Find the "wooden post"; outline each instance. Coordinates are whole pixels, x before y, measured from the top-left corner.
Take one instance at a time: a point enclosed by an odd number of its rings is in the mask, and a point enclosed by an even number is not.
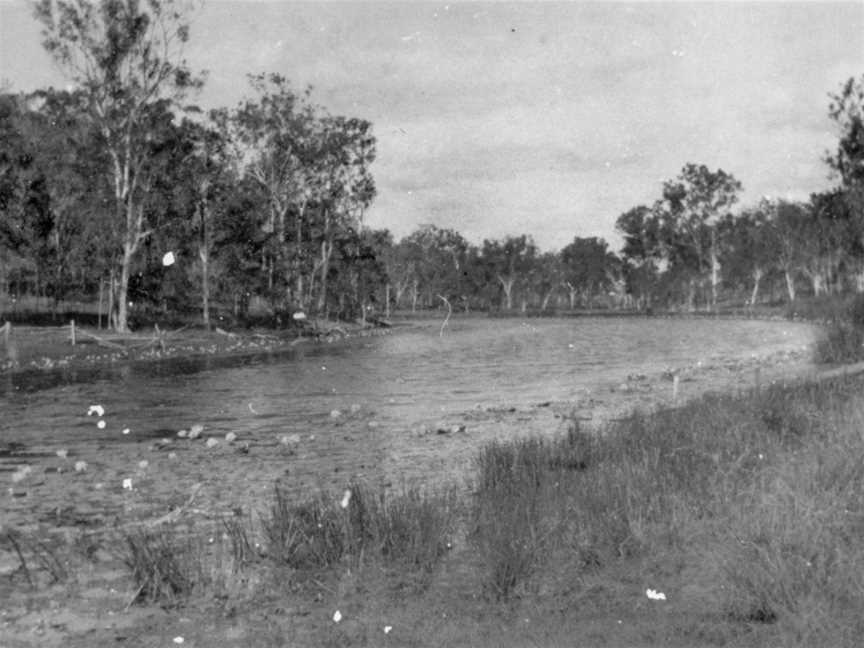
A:
[[[679,376],[675,375],[673,378],[673,392],[672,396],[673,404],[677,404],[679,387]]]
[[[76,346],[76,333],[75,320],[71,318],[70,322],[71,342],[72,346]]]

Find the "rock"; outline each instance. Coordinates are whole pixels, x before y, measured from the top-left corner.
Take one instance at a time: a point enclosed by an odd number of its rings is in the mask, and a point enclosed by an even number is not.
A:
[[[189,435],[188,435],[190,439],[195,439],[199,437],[204,430],[204,426],[200,424],[195,424],[191,426],[189,431]]]
[[[17,483],[25,479],[32,471],[32,467],[28,465],[20,467],[12,474],[12,479],[13,483]]]
[[[188,435],[188,431],[184,429],[182,429],[177,432],[177,436],[181,438],[186,438]]]
[[[354,414],[358,413],[361,409],[361,405],[356,403],[355,403],[350,406],[350,410],[352,414]]]
[[[335,419],[341,417],[342,414],[340,410],[336,409],[335,409],[330,412],[330,417]]]
[[[59,449],[55,452],[56,456],[62,459],[63,459],[67,458],[68,454],[68,450],[64,449]]]
[[[218,445],[219,444],[219,440],[215,438],[212,437],[206,440],[206,447],[208,448],[212,448]]]
[[[80,460],[75,463],[74,468],[76,472],[85,472],[87,469],[87,465],[86,461]]]
[[[140,470],[144,470],[149,466],[149,462],[146,460],[143,460],[139,461],[138,466]]]
[[[232,443],[236,440],[237,436],[234,432],[228,432],[225,436],[225,441],[228,443]]]

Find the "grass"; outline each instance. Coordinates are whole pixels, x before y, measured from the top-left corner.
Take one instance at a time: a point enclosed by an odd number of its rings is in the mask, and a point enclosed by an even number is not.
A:
[[[384,490],[374,491],[360,484],[352,484],[341,500],[321,494],[316,499],[298,504],[277,487],[269,515],[262,522],[268,554],[274,561],[296,569],[331,567],[346,560],[356,565],[365,560],[377,560],[412,571],[430,572],[447,549],[453,524],[452,494],[428,495],[416,490],[409,490],[397,496],[389,496]]]
[[[484,555],[483,588],[503,598],[544,574],[544,565],[560,570],[563,556],[571,556],[571,574],[608,569],[633,558],[648,562],[654,557],[699,555],[704,574],[710,572],[721,595],[716,608],[732,622],[733,635],[755,625],[770,625],[785,645],[851,645],[864,629],[864,621],[857,612],[864,608],[864,443],[860,432],[864,411],[849,382],[837,382],[778,387],[747,395],[706,397],[679,409],[647,417],[637,415],[606,428],[601,435],[588,440],[574,428],[567,440],[552,442],[533,440],[488,446],[480,453],[475,546]]]

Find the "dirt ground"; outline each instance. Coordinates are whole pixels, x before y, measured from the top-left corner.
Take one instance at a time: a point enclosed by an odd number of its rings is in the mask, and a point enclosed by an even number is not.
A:
[[[205,535],[214,531],[213,521],[237,508],[247,513],[266,507],[275,480],[315,449],[310,436],[278,444],[226,444],[215,453],[201,440],[180,439],[160,448],[158,442],[118,445],[109,452],[68,443],[61,454],[36,448],[27,456],[13,456],[15,448],[0,448],[7,454],[0,495],[0,648],[47,646],[283,646],[364,645],[369,646],[572,645],[572,632],[581,634],[580,645],[670,645],[655,630],[658,614],[671,623],[694,603],[684,599],[662,609],[645,600],[640,588],[646,574],[666,567],[641,564],[634,567],[640,578],[623,573],[618,582],[582,583],[570,600],[498,609],[486,607],[464,582],[464,559],[457,550],[436,576],[437,583],[422,596],[407,598],[380,575],[343,572],[315,582],[286,579],[262,569],[232,580],[226,599],[196,599],[186,607],[170,610],[133,604],[136,592],[124,560],[123,532],[168,521],[187,524]],[[473,451],[489,439],[559,431],[576,418],[589,427],[632,411],[668,407],[706,392],[750,387],[804,375],[814,370],[806,353],[798,349],[751,361],[681,368],[675,375],[633,376],[579,403],[537,403],[529,408],[477,409],[450,423],[467,427],[467,433],[437,434],[434,429],[412,441],[436,454],[429,471],[458,464],[468,473]],[[120,342],[128,351],[89,341],[72,348],[66,331],[14,329],[18,369],[72,363],[122,362],[129,357],[163,357],[167,354],[219,354],[285,348],[298,338],[180,331],[163,337],[166,343],[144,346],[142,340]],[[346,436],[370,423],[361,411],[343,428]],[[634,608],[620,611],[615,605],[632,589]],[[344,620],[337,624],[332,617],[337,608]],[[562,616],[561,605],[579,612]],[[245,494],[239,499],[225,495],[235,490]],[[703,638],[689,645],[709,645]],[[119,485],[131,478],[130,489]],[[87,456],[86,467],[75,466]]]

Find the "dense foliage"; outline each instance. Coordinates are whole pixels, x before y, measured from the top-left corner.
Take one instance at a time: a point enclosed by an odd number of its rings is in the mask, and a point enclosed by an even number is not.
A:
[[[838,129],[838,145],[824,157],[837,181],[835,188],[799,203],[765,198],[756,205],[737,207],[741,182],[726,171],[688,162],[677,177],[664,182],[655,204],[635,206],[616,219],[624,247],[616,254],[602,238],[576,235],[561,251],[540,252],[529,234],[511,235],[473,245],[455,230],[426,225],[397,242],[388,231],[365,228],[362,216],[377,195],[372,170],[377,144],[368,120],[332,115],[278,74],[250,75],[250,95],[237,106],[208,112],[188,105],[188,96],[205,82],[182,60],[182,46],[190,36],[189,24],[173,0],[101,0],[92,2],[38,1],[34,15],[43,27],[44,45],[72,82],[68,90],[45,89],[29,94],[0,92],[0,299],[36,295],[105,304],[113,326],[125,331],[138,311],[180,315],[198,312],[209,327],[212,312],[241,318],[256,310],[285,321],[296,310],[327,316],[366,317],[370,312],[450,306],[462,310],[533,310],[609,308],[708,310],[727,304],[794,302],[798,297],[864,292],[864,77],[848,80],[830,100],[828,114]],[[162,263],[169,251],[177,263]]]

